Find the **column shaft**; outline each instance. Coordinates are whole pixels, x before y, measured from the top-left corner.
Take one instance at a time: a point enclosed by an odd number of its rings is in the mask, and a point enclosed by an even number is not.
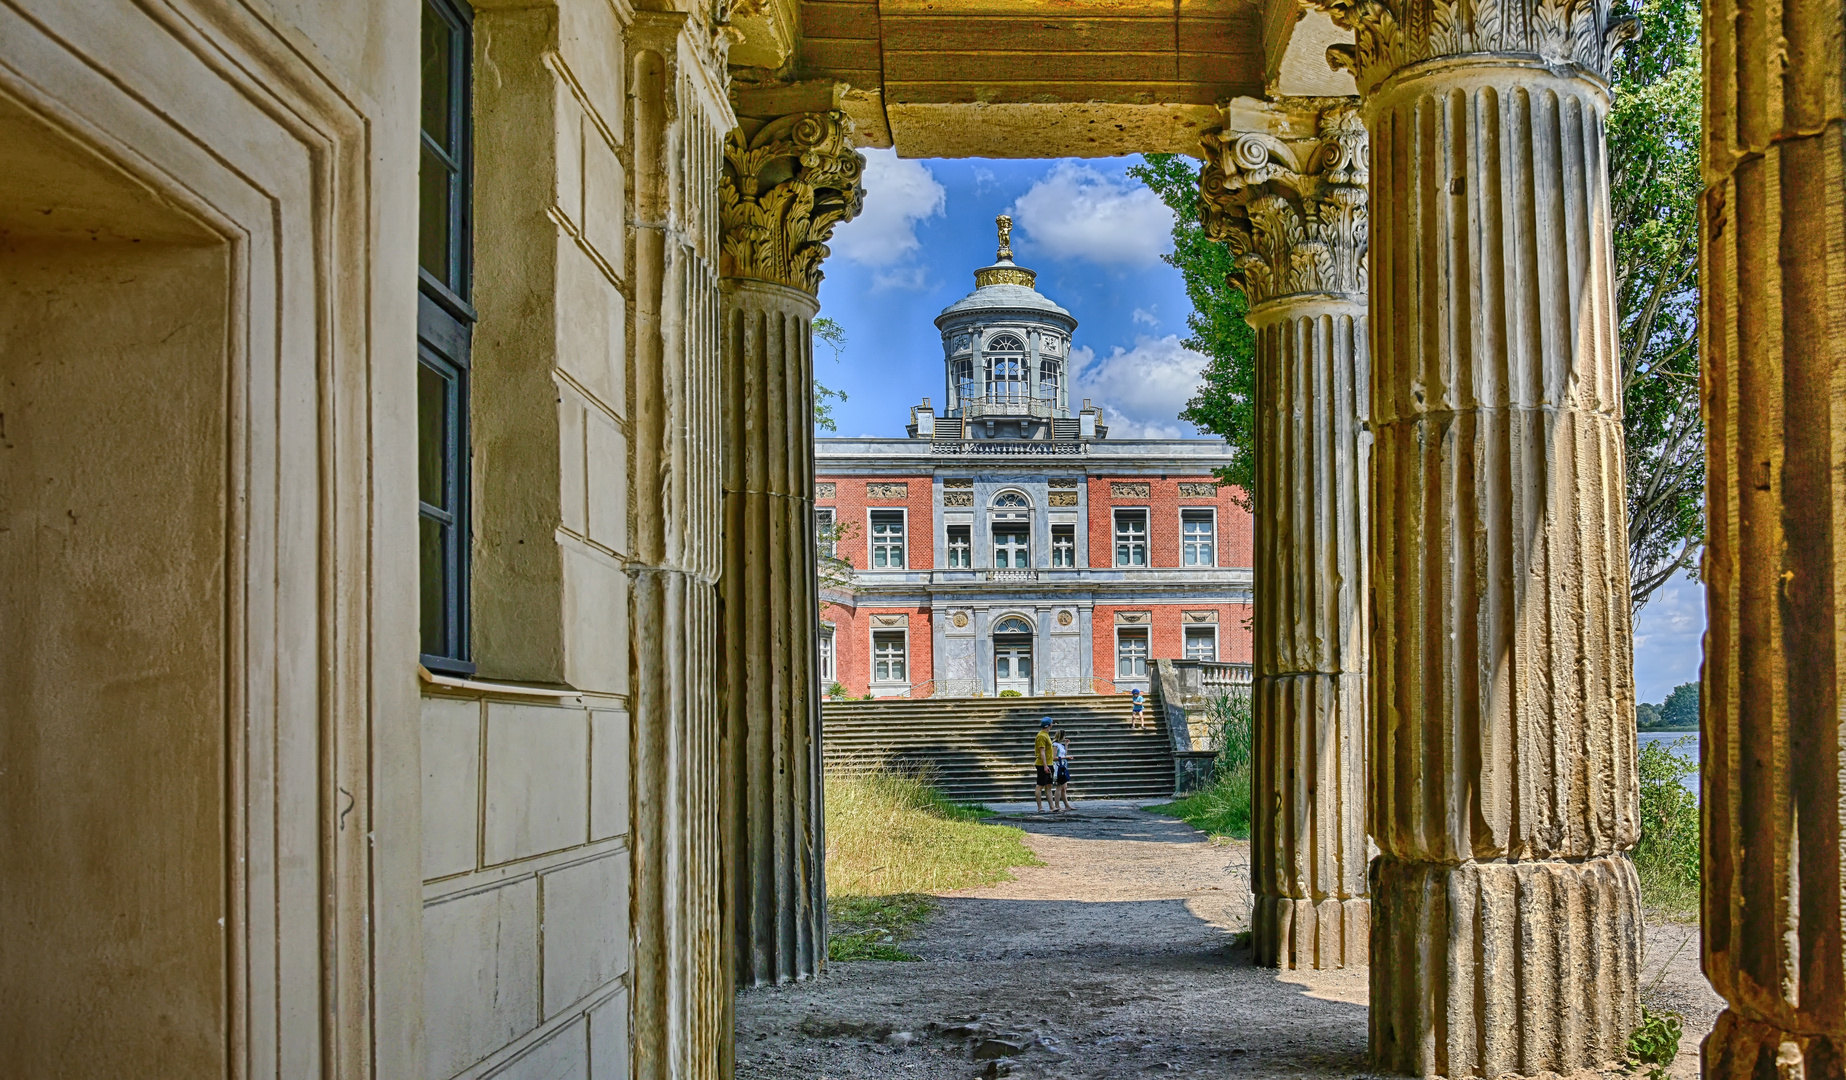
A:
[[[1350,104],[1312,115],[1314,137],[1289,143],[1264,132],[1215,132],[1204,139],[1208,163],[1201,176],[1204,227],[1229,243],[1256,337],[1255,598],[1252,769],[1252,943],[1256,963],[1289,967],[1339,967],[1366,963],[1370,938],[1364,789],[1366,770],[1367,493],[1370,435],[1365,283],[1368,157],[1364,124]]]
[[[1702,688],[1704,970],[1728,1005],[1702,1050],[1705,1077],[1846,1077],[1846,850],[1846,730],[1840,714],[1846,683],[1846,293],[1846,136],[1840,92],[1843,64],[1836,37],[1844,13],[1838,0],[1805,0],[1762,10],[1718,0],[1705,8],[1707,146],[1701,228],[1703,385],[1708,442],[1706,589],[1708,620]]]
[[[723,286],[725,440],[724,471],[724,571],[720,583],[725,735],[725,816],[737,979],[744,984],[778,983],[818,974],[825,959],[825,900],[819,718],[814,631],[818,610],[812,502],[812,319],[819,305],[809,292],[747,279],[725,279]]]
[[[1374,601],[1371,827],[1381,854],[1373,874],[1372,1048],[1380,1068],[1454,1076],[1571,1071],[1621,1060],[1635,1018],[1641,911],[1634,868],[1622,854],[1637,838],[1637,796],[1622,450],[1603,123],[1608,103],[1604,84],[1569,67],[1480,54],[1431,60],[1396,71],[1368,96],[1372,152],[1372,411],[1375,440],[1371,554]]]
[[[1256,328],[1258,476],[1256,499],[1256,574],[1252,860],[1253,946],[1257,963],[1287,967],[1339,967],[1366,963],[1371,920],[1366,896],[1365,767],[1366,496],[1370,438],[1361,428],[1368,409],[1365,304],[1330,297],[1289,297],[1264,303],[1249,315]]]

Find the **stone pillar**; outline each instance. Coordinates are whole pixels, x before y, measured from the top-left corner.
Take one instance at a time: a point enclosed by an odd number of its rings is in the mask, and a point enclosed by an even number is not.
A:
[[[1638,817],[1619,382],[1604,128],[1610,51],[1633,26],[1609,21],[1607,1],[1517,0],[1488,5],[1416,0],[1393,9],[1371,0],[1322,0],[1357,37],[1328,56],[1356,74],[1371,140],[1372,551],[1371,830],[1381,852],[1372,869],[1371,1044],[1377,1068],[1449,1076],[1562,1073],[1621,1060],[1636,1017],[1641,914],[1635,870],[1622,853],[1636,841]]]
[[[719,583],[723,745],[723,819],[728,917],[736,979],[745,986],[785,982],[818,974],[826,956],[820,700],[816,648],[819,612],[813,504],[812,330],[827,236],[860,209],[863,160],[850,146],[842,113],[827,111],[760,119],[744,117],[727,142],[720,199],[722,214],[723,573]]]
[[[1839,0],[1804,0],[1757,12],[1733,0],[1716,0],[1705,9],[1706,142],[1701,230],[1703,388],[1708,441],[1706,586],[1708,618],[1702,687],[1704,971],[1728,1004],[1702,1050],[1705,1077],[1839,1078],[1846,1075],[1846,937],[1842,838],[1846,833],[1846,735],[1840,713],[1846,693],[1846,382],[1846,251],[1839,242],[1846,204],[1839,28],[1843,14]]]
[[[712,34],[679,12],[641,11],[629,31],[630,114],[633,209],[629,232],[633,359],[627,386],[633,416],[628,618],[632,669],[633,853],[630,1039],[633,1080],[710,1080],[729,1075],[731,985],[722,934],[719,815],[720,767],[716,584],[720,567],[719,235],[717,206],[724,134],[735,121],[722,87],[723,62],[706,51]]]
[[[1258,964],[1322,968],[1365,964],[1370,930],[1364,809],[1367,622],[1366,511],[1370,452],[1365,280],[1367,151],[1364,126],[1355,109],[1341,106],[1320,115],[1316,139],[1288,143],[1266,133],[1225,132],[1206,137],[1207,164],[1201,176],[1205,228],[1229,243],[1256,333],[1257,482],[1256,489],[1252,871],[1254,956]]]

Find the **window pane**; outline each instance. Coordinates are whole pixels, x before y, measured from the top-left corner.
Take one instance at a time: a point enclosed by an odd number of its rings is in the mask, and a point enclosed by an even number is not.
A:
[[[418,363],[419,498],[422,502],[446,510],[450,509],[446,479],[448,459],[448,409],[449,381],[426,364]]]
[[[1026,678],[1030,677],[1032,670],[1031,657],[1028,655],[1019,657],[1017,663],[1017,672],[1019,678]]]
[[[447,583],[445,579],[445,526],[438,520],[425,516],[420,518],[420,629],[421,653],[444,657],[450,653],[447,637]]]
[[[422,15],[421,39],[422,65],[421,75],[422,129],[446,151],[454,151],[451,142],[451,88],[453,83],[455,33],[449,22],[426,3]]]
[[[996,669],[997,677],[1001,679],[1007,679],[1011,677],[1010,670],[1009,658],[1005,656],[1001,656],[996,659]]]
[[[448,286],[454,287],[450,254],[453,189],[453,171],[428,145],[422,149],[419,177],[419,261],[424,270]]]

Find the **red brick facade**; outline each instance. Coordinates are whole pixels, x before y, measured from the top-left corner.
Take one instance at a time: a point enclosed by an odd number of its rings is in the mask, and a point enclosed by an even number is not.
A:
[[[1149,629],[1151,659],[1174,659],[1184,656],[1184,612],[1217,611],[1217,660],[1242,664],[1252,662],[1252,606],[1247,604],[1096,604],[1092,610],[1092,665],[1097,678],[1107,680],[1117,673],[1116,618],[1118,612],[1149,613]]]
[[[840,683],[851,698],[863,697],[870,687],[872,671],[872,634],[874,630],[904,629],[908,631],[907,683],[920,686],[933,680],[932,637],[929,611],[925,608],[870,607],[855,609],[828,603],[823,605],[822,622],[832,627],[835,669],[833,681]],[[899,627],[876,625],[878,615],[906,615],[906,625]],[[878,693],[889,694],[890,690],[880,687]]]
[[[837,522],[850,526],[851,536],[837,547],[837,554],[862,570],[870,566],[870,534],[867,511],[873,509],[906,509],[906,555],[908,568],[931,569],[933,554],[933,499],[931,477],[900,476],[880,478],[857,477],[832,481],[836,487],[835,499],[817,498],[817,506],[834,508]],[[906,496],[900,499],[867,497],[868,486],[880,484],[906,484]]]
[[[1236,489],[1216,486],[1214,496],[1180,496],[1180,484],[1209,484],[1212,477],[1152,477],[1090,478],[1088,482],[1089,565],[1095,569],[1114,566],[1114,511],[1117,506],[1148,509],[1150,568],[1176,568],[1182,566],[1180,513],[1183,508],[1207,507],[1217,509],[1216,565],[1222,567],[1247,567],[1252,565],[1253,524],[1249,513],[1237,505],[1233,497]],[[1131,485],[1148,484],[1149,496],[1114,494],[1116,484]]]

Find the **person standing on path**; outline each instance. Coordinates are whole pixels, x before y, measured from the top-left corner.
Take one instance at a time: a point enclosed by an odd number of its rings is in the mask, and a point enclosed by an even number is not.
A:
[[[1038,813],[1043,813],[1047,797],[1053,798],[1053,810],[1057,809],[1053,792],[1055,754],[1050,730],[1053,722],[1049,716],[1042,718],[1035,740],[1035,801]]]
[[[1055,766],[1053,800],[1054,810],[1060,808],[1065,811],[1072,811],[1068,793],[1068,784],[1070,779],[1068,741],[1068,734],[1060,729],[1054,738]]]
[[[1146,726],[1144,711],[1144,697],[1141,689],[1137,687],[1131,690],[1132,725],[1140,730]]]

